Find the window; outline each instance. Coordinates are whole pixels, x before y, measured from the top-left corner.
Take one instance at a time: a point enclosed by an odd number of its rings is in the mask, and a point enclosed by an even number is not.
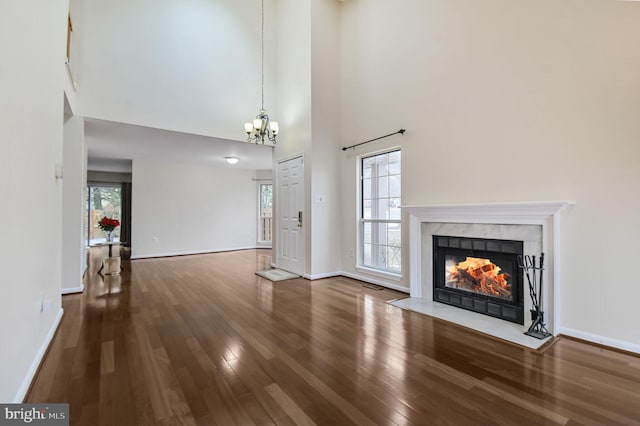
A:
[[[85,239],[88,246],[97,243],[105,241],[105,233],[99,228],[98,223],[103,216],[117,219],[122,222],[121,207],[121,184],[88,184],[87,213],[85,225]],[[115,241],[120,241],[120,237],[121,227],[115,229]]]
[[[271,242],[272,238],[272,184],[259,184],[259,242]]]
[[[361,266],[395,274],[401,274],[401,151],[397,150],[367,157],[361,158],[361,203],[360,226],[360,260]]]

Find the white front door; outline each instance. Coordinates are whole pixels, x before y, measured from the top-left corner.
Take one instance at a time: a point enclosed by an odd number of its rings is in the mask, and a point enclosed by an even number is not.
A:
[[[278,187],[277,200],[278,232],[277,237],[277,250],[276,261],[277,267],[302,276],[304,272],[304,229],[306,225],[303,220],[304,184],[303,157],[298,157],[293,159],[278,163],[276,179]]]

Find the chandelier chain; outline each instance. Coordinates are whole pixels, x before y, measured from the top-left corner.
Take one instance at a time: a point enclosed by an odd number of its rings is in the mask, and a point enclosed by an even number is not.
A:
[[[261,102],[262,108],[264,111],[264,0],[262,0],[261,5],[261,65]]]

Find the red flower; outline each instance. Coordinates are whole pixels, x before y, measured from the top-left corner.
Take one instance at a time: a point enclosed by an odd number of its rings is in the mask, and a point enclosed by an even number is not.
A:
[[[109,218],[105,216],[98,222],[98,226],[104,231],[109,232],[113,231],[116,227],[120,225],[120,222],[116,219]]]

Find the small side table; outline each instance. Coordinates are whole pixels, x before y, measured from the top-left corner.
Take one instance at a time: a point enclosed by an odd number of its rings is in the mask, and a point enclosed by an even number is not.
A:
[[[119,246],[123,244],[123,242],[105,242],[96,244],[95,247],[108,245],[108,257],[104,258],[101,267],[98,272],[99,275],[104,269],[104,275],[119,275],[122,269],[123,271],[124,269],[121,264],[121,260],[120,256],[114,257],[112,251],[113,246]]]

